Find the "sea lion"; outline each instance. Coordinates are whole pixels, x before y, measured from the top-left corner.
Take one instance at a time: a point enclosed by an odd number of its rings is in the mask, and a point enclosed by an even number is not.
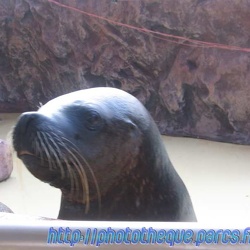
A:
[[[101,87],[77,91],[57,97],[43,106],[36,112],[28,112],[21,115],[13,131],[13,144],[18,156],[24,163],[30,172],[39,179],[55,187],[60,188],[62,193],[59,219],[82,220],[153,221],[197,221],[189,194],[183,182],[175,170],[170,161],[161,138],[158,128],[148,112],[140,102],[130,94],[118,89]]]

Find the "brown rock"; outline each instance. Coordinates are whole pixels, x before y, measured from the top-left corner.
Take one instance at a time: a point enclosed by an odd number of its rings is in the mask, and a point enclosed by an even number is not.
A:
[[[250,144],[249,130],[250,126],[250,84],[250,52],[205,47],[182,40],[151,34],[126,27],[56,5],[48,0],[21,0],[19,1],[0,1],[0,112],[17,112],[37,109],[39,105],[59,95],[72,91],[89,87],[110,86],[124,89],[139,98],[154,117],[162,133],[166,134],[198,137],[238,143]],[[201,41],[219,43],[227,45],[250,48],[249,32],[250,28],[249,16],[250,4],[248,0],[233,1],[209,0],[146,0],[142,1],[82,0],[69,1],[57,0],[57,2],[125,24],[167,34],[180,36]]]
[[[0,182],[9,178],[13,169],[13,165],[11,151],[9,145],[4,141],[0,139]]]

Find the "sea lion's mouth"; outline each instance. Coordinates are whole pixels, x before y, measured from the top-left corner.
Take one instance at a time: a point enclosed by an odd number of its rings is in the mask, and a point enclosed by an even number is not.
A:
[[[55,169],[50,169],[48,165],[43,161],[39,160],[39,157],[33,153],[27,150],[20,150],[17,154],[31,174],[32,174],[37,178],[54,186],[59,187],[60,187],[61,176],[59,175],[57,170]]]
[[[17,152],[18,157],[20,158],[22,156],[28,155],[35,156],[35,155],[28,151],[24,150]]]

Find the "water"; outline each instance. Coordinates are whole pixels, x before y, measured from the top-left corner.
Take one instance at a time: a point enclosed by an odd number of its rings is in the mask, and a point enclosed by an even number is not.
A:
[[[178,172],[184,181],[190,193],[199,222],[243,222],[250,221],[250,183],[249,179],[250,173],[250,146],[246,146],[214,142],[203,140],[184,138],[169,137],[163,136],[170,158]],[[0,183],[0,201],[9,206],[15,213],[49,217],[56,218],[58,214],[60,203],[60,191],[38,180],[28,172],[19,159],[14,156],[14,169],[10,179],[4,182]],[[0,114],[0,139],[6,139],[8,133],[16,121],[18,114]]]

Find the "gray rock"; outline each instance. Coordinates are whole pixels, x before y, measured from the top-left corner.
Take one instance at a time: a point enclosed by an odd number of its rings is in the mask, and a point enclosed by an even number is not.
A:
[[[13,213],[13,212],[9,207],[4,204],[0,202],[0,212]]]
[[[13,169],[13,164],[11,150],[8,144],[4,141],[0,139],[0,175],[0,182],[9,178]]]

